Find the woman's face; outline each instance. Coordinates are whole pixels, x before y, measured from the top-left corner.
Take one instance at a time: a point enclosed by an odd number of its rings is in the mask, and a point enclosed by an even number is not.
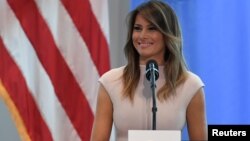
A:
[[[133,44],[140,56],[140,64],[144,64],[145,65],[149,59],[152,59],[156,60],[159,65],[162,64],[164,64],[164,57],[165,47],[163,38],[163,34],[159,31],[158,31],[156,27],[149,22],[142,16],[139,13],[136,17],[132,35]]]

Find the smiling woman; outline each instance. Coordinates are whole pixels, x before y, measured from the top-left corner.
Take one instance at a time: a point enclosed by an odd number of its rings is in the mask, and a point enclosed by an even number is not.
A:
[[[156,60],[161,65],[165,64],[164,63],[164,57],[165,47],[163,38],[163,34],[159,31],[158,32],[157,28],[148,21],[140,14],[139,13],[136,17],[132,36],[133,44],[137,51],[140,55],[140,64],[141,64],[145,65],[149,57],[150,58]]]
[[[128,130],[152,130],[152,115],[151,111],[152,105],[152,95],[150,89],[150,84],[145,75],[145,64],[150,60],[155,60],[159,66],[159,77],[156,82],[156,86],[157,97],[156,101],[157,105],[157,113],[156,130],[182,130],[187,121],[190,140],[207,140],[207,129],[205,103],[203,87],[204,85],[201,79],[195,74],[189,71],[186,67],[184,58],[182,52],[182,42],[180,29],[176,14],[168,4],[158,0],[152,0],[141,4],[128,15],[128,28],[127,41],[125,45],[124,50],[127,60],[127,64],[118,68],[114,68],[102,75],[98,82],[100,82],[96,114],[91,137],[91,141],[109,141],[113,121],[115,126],[116,136],[117,141],[128,141]]]

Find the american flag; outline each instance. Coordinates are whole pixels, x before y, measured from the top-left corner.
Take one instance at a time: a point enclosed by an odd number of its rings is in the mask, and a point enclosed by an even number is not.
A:
[[[21,139],[27,141],[89,141],[94,117],[98,84],[97,80],[103,73],[110,69],[109,52],[109,31],[108,0],[0,0],[0,95],[4,100],[14,120]]]

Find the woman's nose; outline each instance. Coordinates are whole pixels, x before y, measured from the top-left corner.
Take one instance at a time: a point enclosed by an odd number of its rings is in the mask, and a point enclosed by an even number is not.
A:
[[[140,38],[145,38],[149,35],[148,34],[146,30],[142,30],[140,33]]]

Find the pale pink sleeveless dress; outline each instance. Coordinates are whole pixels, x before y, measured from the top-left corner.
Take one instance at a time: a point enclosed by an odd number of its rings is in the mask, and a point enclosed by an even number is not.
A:
[[[115,129],[116,136],[115,134],[116,141],[128,141],[128,130],[152,130],[152,93],[150,88],[150,84],[147,80],[145,76],[145,65],[140,65],[141,74],[138,86],[135,93],[134,101],[133,103],[127,98],[123,98],[122,95],[123,84],[122,81],[122,75],[124,67],[116,68],[109,71],[102,76],[99,81],[106,89],[109,95],[113,105],[113,118]],[[161,102],[157,99],[156,104],[157,104],[156,121],[156,126],[157,130],[182,130],[186,122],[186,110],[189,103],[192,98],[199,88],[203,87],[204,85],[202,81],[198,76],[191,72],[188,72],[188,77],[186,81],[181,85],[177,89],[177,95],[174,97],[170,97],[167,101]],[[163,66],[159,66],[159,78],[156,82],[157,86],[156,91],[164,84]]]

